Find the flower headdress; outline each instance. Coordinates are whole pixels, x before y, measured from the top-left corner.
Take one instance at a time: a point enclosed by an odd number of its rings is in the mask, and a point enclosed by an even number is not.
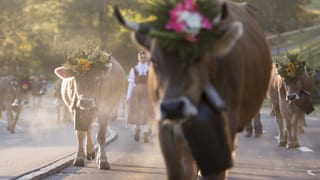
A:
[[[99,46],[93,47],[92,42],[89,41],[85,47],[80,48],[72,53],[70,56],[66,55],[66,60],[64,64],[63,65],[66,69],[68,74],[78,77],[84,77],[90,74],[96,73],[106,69],[104,65],[110,62],[110,60],[111,54],[108,53],[102,50],[101,51]]]
[[[218,16],[217,6],[214,1],[204,0],[157,0],[147,8],[147,14],[158,18],[151,23],[152,28],[151,32],[151,36],[155,37],[162,47],[172,51],[178,51],[179,55],[184,59],[199,59],[204,52],[211,49],[214,41],[221,32],[215,27],[214,21]]]
[[[298,60],[298,54],[290,54],[288,53],[284,56],[280,57],[276,59],[277,67],[279,75],[287,82],[293,82],[297,80],[297,78],[302,76],[305,71],[305,62],[300,60]]]

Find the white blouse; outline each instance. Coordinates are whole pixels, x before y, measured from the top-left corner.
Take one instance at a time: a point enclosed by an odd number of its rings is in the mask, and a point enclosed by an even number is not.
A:
[[[135,81],[134,83],[135,77],[134,70],[135,69],[131,68],[129,73],[128,82],[129,82],[128,87],[127,96],[127,100],[131,98],[132,91],[135,85]],[[147,75],[147,74],[149,67],[148,63],[145,63],[143,64],[139,62],[134,68],[136,69],[140,77],[140,75],[146,75]]]

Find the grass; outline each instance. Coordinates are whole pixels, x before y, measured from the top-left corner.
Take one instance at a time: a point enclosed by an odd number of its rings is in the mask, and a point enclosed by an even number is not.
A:
[[[320,105],[314,105],[315,111],[315,112],[320,113]]]
[[[292,53],[301,53],[300,57],[308,63],[312,68],[320,67],[320,61],[317,60],[320,59],[320,43],[319,39],[317,39],[313,38],[320,35],[320,28],[318,29],[312,30],[308,32],[303,32],[292,35],[285,37],[283,37],[281,42],[280,42],[278,46],[281,47],[285,47],[293,45],[297,45],[297,47],[292,49],[287,50]],[[269,41],[270,48],[275,48],[277,47],[274,42]],[[302,48],[301,50],[299,44],[302,44]]]
[[[318,0],[312,0],[311,4],[307,5],[308,10],[309,9],[316,10],[320,10],[320,1]]]
[[[279,45],[282,46],[286,46],[294,44],[298,44],[302,42],[304,42],[310,40],[315,36],[320,34],[320,27],[319,29],[315,29],[307,32],[300,32],[296,34],[284,37],[281,37]],[[276,42],[275,40],[271,40],[269,43],[271,47],[276,46]]]

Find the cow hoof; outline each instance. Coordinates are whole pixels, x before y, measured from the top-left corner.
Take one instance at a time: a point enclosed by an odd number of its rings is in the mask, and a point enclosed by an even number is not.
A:
[[[247,138],[252,136],[252,133],[247,133],[246,132],[245,137],[247,137]]]
[[[12,128],[10,132],[13,134],[15,133],[15,130],[13,129]]]
[[[84,159],[75,159],[73,163],[74,166],[80,167],[84,167]]]
[[[292,142],[287,144],[287,149],[297,148],[300,147],[299,143],[297,142]]]
[[[87,153],[86,158],[87,156],[87,160],[94,160],[95,158],[95,152],[91,152],[93,153]]]
[[[286,146],[286,142],[284,141],[280,141],[278,144],[279,147],[285,147]]]
[[[255,132],[255,137],[257,138],[261,136],[262,134],[262,132]]]
[[[262,135],[260,134],[255,134],[255,137],[258,138]]]
[[[99,169],[104,170],[109,170],[110,168],[110,167],[109,163],[105,161],[106,162],[102,162],[100,161],[99,165]]]

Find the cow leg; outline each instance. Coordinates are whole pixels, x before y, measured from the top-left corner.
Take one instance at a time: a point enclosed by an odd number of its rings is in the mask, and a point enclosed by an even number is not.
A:
[[[298,127],[300,122],[303,117],[298,115],[299,114],[294,115],[291,122],[290,123],[290,127],[287,128],[291,130],[288,130],[289,134],[287,147],[288,149],[293,148],[295,148],[300,147],[297,136],[298,132]]]
[[[273,108],[275,112],[277,125],[278,125],[279,138],[278,142],[278,146],[285,146],[287,143],[286,134],[283,122],[283,119],[281,115],[279,106],[274,106],[274,108]]]
[[[64,109],[63,114],[63,122],[72,122],[71,118],[71,114],[66,106],[64,106],[63,109]]]
[[[177,138],[174,134],[173,130],[173,126],[168,124],[164,125],[163,126],[160,122],[159,127],[159,139],[162,152],[165,161],[167,172],[168,178],[169,180],[184,179],[195,179],[196,177],[196,169],[190,153],[187,148],[186,145],[181,138]]]
[[[110,169],[110,166],[108,162],[105,150],[105,146],[106,140],[105,136],[107,132],[107,123],[106,119],[102,118],[99,118],[99,128],[97,138],[98,146],[99,144],[98,156],[97,160],[99,169],[103,169],[106,170]]]
[[[7,122],[8,120],[7,126],[7,130],[11,132],[12,133],[14,133],[13,124],[13,120],[14,116],[13,118],[13,113],[11,109],[7,109]]]
[[[93,143],[92,144],[91,131],[92,127],[90,127],[87,132],[86,134],[87,138],[87,143],[86,154],[87,160],[93,160],[95,157],[95,153]]]
[[[181,162],[183,167],[184,173],[183,172],[184,178],[182,179],[196,179],[197,177],[197,167],[194,160],[192,155],[187,144],[185,140],[179,139],[178,140],[178,147],[181,147],[181,155],[182,153]]]
[[[299,131],[300,133],[304,133],[304,126],[307,126],[306,122],[305,115],[303,115],[300,120],[299,123],[298,128],[299,126]]]
[[[249,121],[245,127],[246,136],[245,134],[246,137],[251,137],[252,135],[253,130],[252,121]]]
[[[162,125],[160,121],[159,128],[159,139],[160,145],[164,159],[166,166],[168,178],[170,180],[183,179],[183,169],[180,162],[181,162],[181,158],[176,146],[176,143],[174,138],[172,129],[170,125]]]
[[[260,137],[262,135],[263,131],[261,120],[261,116],[259,112],[258,115],[257,113],[253,119],[253,124],[255,133],[255,137]]]
[[[85,133],[86,133],[85,131],[81,131],[77,130],[76,132],[78,144],[78,149],[76,155],[76,157],[73,163],[74,167],[75,166],[83,167],[84,165],[85,154],[84,151],[84,141]]]
[[[20,115],[21,110],[21,106],[20,106],[15,114],[15,116],[13,116],[13,117],[12,121],[13,119],[11,132],[12,133],[16,132],[15,131],[15,127]]]
[[[39,109],[41,107],[42,97],[42,95],[40,95],[38,99],[37,106]]]
[[[60,104],[58,104],[56,105],[57,119],[57,124],[60,124],[61,122],[61,113]]]

